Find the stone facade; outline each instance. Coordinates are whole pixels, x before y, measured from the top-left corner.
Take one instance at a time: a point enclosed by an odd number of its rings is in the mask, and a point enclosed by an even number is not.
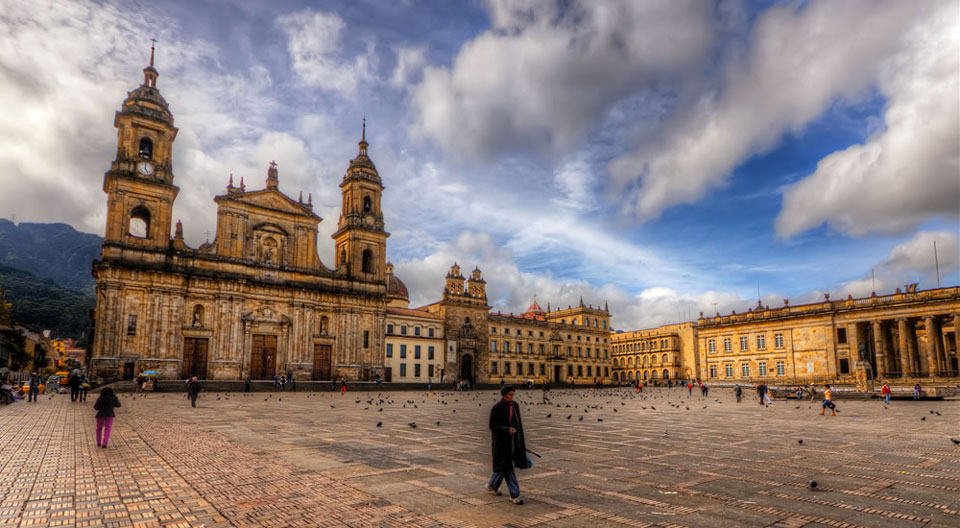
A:
[[[398,382],[437,383],[446,378],[445,371],[446,366],[444,328],[443,319],[439,316],[426,311],[399,307],[387,306],[385,368],[385,380]]]
[[[582,298],[579,306],[560,310],[543,310],[534,302],[524,314],[516,315],[490,312],[481,271],[476,268],[468,279],[463,276],[456,262],[447,275],[442,300],[421,308],[442,317],[447,346],[445,371],[448,379],[463,378],[476,383],[521,383],[527,381],[590,384],[598,380],[611,382],[609,338],[610,315],[608,309],[583,305]]]
[[[697,367],[697,344],[695,323],[689,322],[677,324],[664,325],[656,328],[626,332],[614,333],[610,335],[614,374],[613,379],[617,382],[684,380],[694,379],[699,371]]]
[[[387,299],[386,238],[380,204],[383,187],[375,166],[367,154],[365,133],[340,185],[344,201],[335,238],[336,258],[334,269],[323,265],[317,254],[317,232],[321,218],[313,212],[312,199],[293,199],[280,191],[278,166],[270,163],[264,189],[248,191],[242,177],[236,186],[231,175],[225,193],[215,198],[218,210],[215,239],[194,249],[186,245],[179,220],[171,239],[172,209],[179,190],[174,184],[172,146],[177,134],[172,114],[156,86],[158,74],[150,60],[142,85],[129,93],[114,121],[118,131],[118,154],[105,175],[103,188],[108,197],[106,233],[100,258],[93,266],[98,292],[90,372],[101,378],[129,378],[141,371],[156,370],[164,378],[183,378],[194,375],[204,379],[271,379],[275,374],[290,373],[298,379],[369,379],[382,372]]]

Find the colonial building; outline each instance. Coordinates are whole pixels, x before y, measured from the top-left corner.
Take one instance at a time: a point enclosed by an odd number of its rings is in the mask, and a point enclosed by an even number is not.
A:
[[[614,333],[610,335],[613,364],[613,379],[617,382],[651,381],[658,380],[689,380],[697,377],[697,344],[695,323],[690,322],[666,325],[650,329]]]
[[[704,380],[743,381],[763,381],[788,384],[825,381],[856,382],[857,376],[910,384],[922,377],[925,384],[958,377],[957,330],[960,326],[960,288],[954,287],[917,291],[915,284],[893,294],[855,299],[830,300],[828,296],[821,302],[791,307],[786,299],[783,307],[771,308],[759,305],[746,313],[700,318],[697,323],[697,364],[699,377]]]
[[[401,280],[394,275],[392,263],[386,265],[389,303],[386,309],[386,320],[384,381],[428,383],[442,381],[445,377],[445,353],[444,322],[442,317],[422,309],[410,309],[407,289]]]
[[[119,139],[116,156],[104,178],[103,190],[107,195],[106,232],[100,259],[93,264],[98,289],[91,371],[102,378],[130,378],[138,371],[155,370],[168,379],[195,375],[207,379],[269,379],[280,373],[291,373],[298,379],[369,379],[383,371],[384,332],[387,300],[386,233],[381,208],[382,181],[369,155],[364,133],[340,185],[343,205],[334,238],[335,260],[331,268],[320,261],[317,251],[318,224],[323,220],[314,212],[311,197],[294,199],[281,191],[278,165],[270,163],[263,188],[249,190],[241,177],[237,185],[231,177],[224,193],[216,197],[217,222],[215,239],[194,249],[185,244],[181,222],[177,221],[172,239],[173,206],[180,189],[175,185],[173,144],[177,136],[173,115],[157,87],[158,72],[151,63],[144,71],[144,82],[128,94],[114,120]]]
[[[535,301],[524,314],[516,315],[490,312],[485,290],[485,282],[479,269],[473,269],[468,280],[462,275],[460,267],[455,263],[447,274],[442,300],[420,309],[441,316],[446,340],[446,378],[454,376],[481,383],[521,383],[528,380],[587,384],[600,380],[607,382],[611,381],[609,337],[609,309],[584,305],[582,298],[578,306],[560,310],[543,310]]]

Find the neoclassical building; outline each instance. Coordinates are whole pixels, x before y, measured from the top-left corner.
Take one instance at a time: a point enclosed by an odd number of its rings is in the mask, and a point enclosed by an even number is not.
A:
[[[617,382],[684,380],[694,379],[697,375],[697,352],[696,325],[691,322],[665,325],[655,328],[625,332],[617,332],[610,335],[613,365],[613,379]]]
[[[959,377],[957,330],[960,326],[960,286],[918,291],[915,283],[888,295],[831,300],[827,294],[822,302],[793,306],[785,299],[783,306],[774,308],[759,305],[745,313],[701,317],[697,323],[697,363],[700,379],[708,380],[751,381],[763,380],[779,383],[817,382],[824,381],[855,382],[859,369],[867,378],[911,384],[922,379],[926,383],[936,383]]]
[[[118,139],[117,155],[104,177],[103,191],[107,194],[106,232],[100,258],[92,268],[97,281],[97,304],[90,370],[101,378],[130,378],[139,371],[156,370],[165,378],[183,378],[194,375],[206,379],[269,379],[280,373],[291,373],[299,379],[371,379],[383,370],[384,332],[387,302],[386,239],[381,203],[383,186],[363,134],[357,154],[341,180],[342,208],[334,238],[335,261],[330,268],[317,257],[317,232],[321,218],[314,212],[311,197],[294,199],[280,190],[278,166],[270,162],[263,188],[248,189],[242,177],[237,185],[231,177],[224,193],[216,197],[217,222],[215,239],[194,249],[184,242],[182,225],[178,220],[171,239],[173,206],[180,190],[175,184],[173,146],[178,131],[168,105],[158,89],[152,50],[150,64],[144,71],[143,84],[128,93],[115,117]]]

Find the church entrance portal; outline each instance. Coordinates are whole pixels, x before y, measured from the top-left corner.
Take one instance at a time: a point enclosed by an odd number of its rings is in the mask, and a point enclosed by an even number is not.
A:
[[[560,383],[561,381],[561,365],[554,365],[554,382],[556,383]]]
[[[272,380],[276,372],[277,335],[253,335],[252,340],[250,375],[252,379],[259,380]]]
[[[186,379],[195,376],[199,379],[206,379],[207,371],[208,345],[208,339],[204,338],[192,338],[188,337],[184,339],[182,371],[181,372],[182,377]]]
[[[472,385],[473,381],[472,355],[466,354],[461,357],[461,368],[460,377],[464,379],[470,380]]]
[[[313,380],[331,380],[331,358],[332,346],[325,344],[314,344],[314,363]]]

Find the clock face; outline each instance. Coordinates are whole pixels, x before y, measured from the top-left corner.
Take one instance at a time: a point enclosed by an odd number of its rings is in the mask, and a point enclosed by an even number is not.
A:
[[[148,176],[152,175],[154,171],[153,165],[145,161],[140,161],[137,166],[137,170],[141,175]]]

